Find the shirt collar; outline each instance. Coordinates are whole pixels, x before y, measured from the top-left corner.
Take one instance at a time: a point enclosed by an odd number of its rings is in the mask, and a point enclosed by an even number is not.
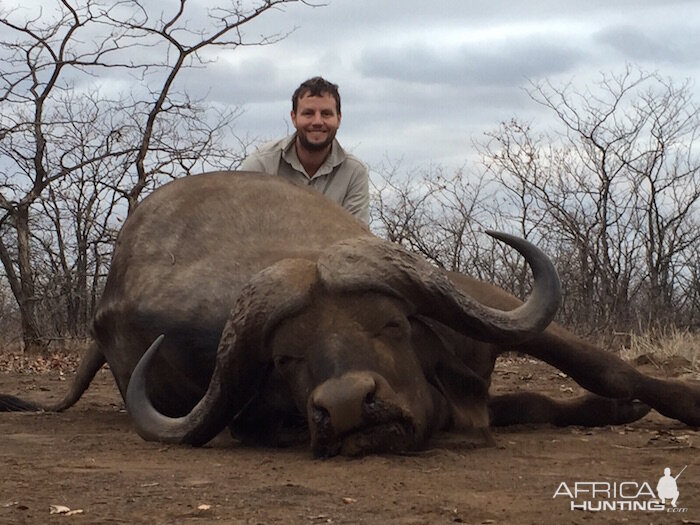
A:
[[[335,167],[339,165],[345,160],[346,156],[345,152],[339,143],[334,137],[330,153],[311,179],[331,173]],[[296,140],[296,132],[285,139],[282,145],[282,157],[296,170],[306,174],[306,172],[298,158],[294,145]]]

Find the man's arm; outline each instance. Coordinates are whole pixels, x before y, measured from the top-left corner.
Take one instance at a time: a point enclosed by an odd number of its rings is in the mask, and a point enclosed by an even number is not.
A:
[[[356,217],[365,224],[369,224],[369,176],[367,168],[364,165],[360,164],[353,174],[349,185],[347,193],[343,201],[342,205]]]
[[[250,171],[267,173],[276,176],[279,172],[279,166],[282,149],[281,145],[285,139],[282,141],[269,142],[260,146],[257,150],[246,157],[241,164],[239,169],[245,171]]]
[[[254,153],[245,158],[240,165],[239,170],[244,171],[265,172],[265,166],[262,161],[259,155]]]

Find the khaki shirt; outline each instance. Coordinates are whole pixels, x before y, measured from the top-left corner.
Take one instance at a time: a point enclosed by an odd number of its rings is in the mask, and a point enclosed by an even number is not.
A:
[[[369,180],[368,169],[359,159],[343,150],[337,140],[333,141],[330,154],[312,177],[307,174],[296,153],[295,143],[296,133],[281,140],[268,143],[260,147],[258,151],[247,157],[242,163],[240,169],[246,171],[256,171],[281,176],[298,185],[311,186],[348,210],[365,224],[369,224]]]

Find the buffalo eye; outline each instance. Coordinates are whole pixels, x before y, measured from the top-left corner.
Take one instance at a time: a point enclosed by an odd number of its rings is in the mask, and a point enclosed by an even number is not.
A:
[[[382,335],[387,335],[395,338],[399,338],[405,336],[408,330],[408,326],[407,322],[403,319],[391,319],[385,323],[381,330]]]
[[[279,355],[273,357],[274,364],[277,369],[284,369],[294,361],[293,357],[285,355]]]

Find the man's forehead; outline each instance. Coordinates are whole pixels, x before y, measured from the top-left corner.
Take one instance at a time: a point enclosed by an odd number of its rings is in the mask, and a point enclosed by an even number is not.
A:
[[[335,99],[332,94],[327,92],[323,92],[319,95],[312,95],[310,91],[301,94],[298,100],[298,105],[303,105],[307,106],[312,105],[331,105],[335,108],[336,103]]]

